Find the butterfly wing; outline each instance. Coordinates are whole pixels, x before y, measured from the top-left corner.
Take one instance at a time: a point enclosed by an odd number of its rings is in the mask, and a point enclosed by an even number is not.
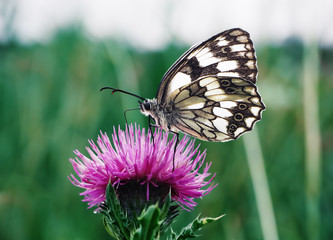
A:
[[[256,121],[261,120],[261,111],[266,108],[263,103],[255,85],[251,82],[241,78],[231,77],[208,76],[200,78],[176,90],[168,97],[167,101],[173,116],[171,124],[175,130],[179,130],[200,139],[208,141],[226,141],[238,138],[243,133],[252,129]]]
[[[200,77],[209,76],[222,76],[243,78],[255,84],[258,70],[257,69],[255,51],[248,32],[238,28],[228,30],[216,35],[205,41],[192,47],[179,58],[171,67],[162,78],[157,95],[157,102],[162,105],[166,102],[167,97],[173,92],[179,88],[199,79]]]

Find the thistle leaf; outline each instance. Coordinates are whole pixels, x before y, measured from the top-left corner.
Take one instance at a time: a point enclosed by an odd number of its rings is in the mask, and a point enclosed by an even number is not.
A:
[[[138,220],[140,224],[139,228],[135,231],[134,235],[129,239],[133,240],[149,240],[160,239],[158,238],[158,234],[161,224],[160,218],[161,216],[161,211],[158,206],[159,205],[152,205],[148,207],[148,209],[143,211],[138,219]]]
[[[104,215],[103,218],[103,223],[106,229],[106,230],[113,238],[121,240],[124,239],[128,239],[130,235],[130,231],[128,228],[129,224],[129,220],[126,215],[126,214],[121,206],[119,201],[113,188],[111,184],[109,183],[106,189],[106,200],[105,204],[101,207],[102,209],[101,213]]]
[[[209,223],[214,222],[218,220],[224,216],[224,215],[218,216],[220,217],[212,218],[208,217],[204,218],[198,218],[201,216],[199,215],[195,220],[182,229],[182,230],[178,235],[176,234],[172,231],[172,233],[169,239],[170,240],[183,240],[189,238],[194,238],[199,236],[195,234],[196,231],[201,229],[201,228]]]

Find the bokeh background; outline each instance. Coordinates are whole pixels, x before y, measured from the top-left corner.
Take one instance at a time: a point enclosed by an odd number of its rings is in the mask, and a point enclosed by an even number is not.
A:
[[[89,210],[78,194],[82,191],[72,185],[66,177],[74,171],[68,160],[76,148],[84,153],[89,139],[96,140],[100,130],[111,133],[113,126],[124,126],[123,110],[137,107],[137,101],[129,96],[98,91],[103,86],[118,87],[149,98],[154,97],[162,76],[177,58],[191,45],[229,28],[240,27],[250,32],[257,51],[259,70],[258,87],[267,108],[254,130],[235,141],[224,143],[210,143],[197,141],[203,149],[208,148],[206,161],[212,161],[211,171],[217,173],[215,181],[219,186],[201,200],[194,211],[182,213],[174,229],[178,229],[200,213],[204,216],[226,215],[223,219],[208,226],[200,232],[198,239],[303,239],[333,239],[333,26],[333,2],[328,0],[308,1],[297,0],[287,1],[242,0],[233,2],[212,0],[200,1],[165,1],[144,0],[140,1],[84,0],[0,0],[0,240],[43,239],[108,239],[100,217]],[[148,121],[138,112],[128,112],[128,120],[146,126]]]

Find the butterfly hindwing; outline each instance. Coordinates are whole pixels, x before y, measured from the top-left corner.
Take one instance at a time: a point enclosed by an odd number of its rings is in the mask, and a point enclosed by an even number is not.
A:
[[[157,102],[163,105],[169,95],[176,90],[202,77],[209,76],[221,76],[242,78],[254,83],[256,82],[257,72],[256,57],[252,42],[248,33],[242,29],[236,28],[222,32],[199,44],[194,46],[182,55],[176,62],[167,72],[161,81],[157,95]]]
[[[241,78],[210,76],[200,78],[174,91],[167,99],[168,104],[173,116],[171,125],[176,129],[191,135],[197,138],[208,141],[226,141],[238,138],[243,133],[252,129],[256,121],[261,120],[261,111],[265,108],[254,84]]]

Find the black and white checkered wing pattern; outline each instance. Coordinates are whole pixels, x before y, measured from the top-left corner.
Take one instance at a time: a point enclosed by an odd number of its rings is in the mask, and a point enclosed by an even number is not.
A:
[[[174,91],[169,97],[167,101],[172,104],[172,115],[173,113],[172,125],[174,129],[179,130],[200,139],[208,141],[226,141],[238,138],[243,133],[252,129],[256,121],[261,120],[261,112],[265,107],[258,92],[256,87],[253,83],[240,78],[209,76],[207,77],[202,77]]]
[[[162,107],[167,98],[176,90],[202,77],[209,76],[215,76],[238,77],[249,81],[255,84],[258,70],[257,69],[255,51],[253,47],[253,44],[248,33],[242,29],[236,28],[220,33],[201,43],[194,46],[182,55],[176,62],[167,72],[164,76],[160,84],[157,94],[157,101]]]

